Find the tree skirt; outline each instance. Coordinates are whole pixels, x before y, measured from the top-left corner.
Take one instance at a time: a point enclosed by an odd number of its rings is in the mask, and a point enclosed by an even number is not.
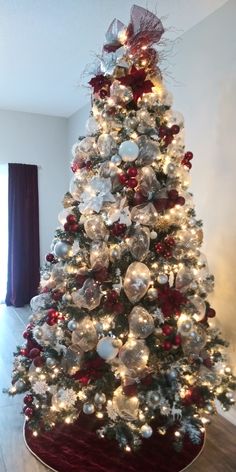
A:
[[[26,424],[24,429],[25,441],[28,448],[33,455],[46,466],[56,472],[178,472],[182,471],[192,463],[200,454],[204,446],[204,434],[200,445],[194,445],[186,438],[184,441],[184,446],[182,451],[178,453],[172,447],[173,432],[162,436],[155,431],[150,439],[143,440],[143,444],[140,450],[136,453],[122,452],[114,441],[98,438],[94,429],[102,425],[95,418],[81,414],[79,421],[72,425],[66,425],[58,426],[50,432],[44,433],[37,437],[33,437]]]

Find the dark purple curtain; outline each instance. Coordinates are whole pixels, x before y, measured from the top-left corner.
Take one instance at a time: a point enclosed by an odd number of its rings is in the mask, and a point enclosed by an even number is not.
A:
[[[7,287],[6,304],[21,307],[28,303],[32,297],[36,294],[39,282],[39,216],[38,193],[38,171],[37,166],[33,165],[17,164],[9,164],[8,212],[9,220],[8,227],[9,231],[8,256],[8,278]]]

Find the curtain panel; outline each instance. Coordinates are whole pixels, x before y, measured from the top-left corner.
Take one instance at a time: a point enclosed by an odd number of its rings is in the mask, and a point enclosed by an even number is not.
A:
[[[28,303],[37,292],[39,281],[39,269],[40,265],[39,258],[39,213],[38,190],[38,169],[36,165],[14,164],[9,164],[8,206],[8,278],[7,287],[6,304],[21,307]]]

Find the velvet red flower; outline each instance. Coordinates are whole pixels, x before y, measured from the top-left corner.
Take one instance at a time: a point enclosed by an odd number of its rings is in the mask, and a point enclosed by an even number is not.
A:
[[[91,79],[88,83],[90,84],[93,89],[94,93],[98,93],[102,99],[103,98],[106,96],[109,96],[110,92],[111,80],[103,75],[104,74],[99,74]]]
[[[170,287],[166,286],[167,287],[162,287],[158,292],[158,300],[164,316],[167,317],[172,316],[177,314],[180,310],[181,305],[185,304],[187,301],[186,297],[179,291]]]
[[[118,79],[122,85],[128,86],[131,87],[133,94],[133,100],[136,102],[144,93],[148,93],[152,91],[152,87],[155,85],[150,81],[152,80],[146,80],[147,73],[146,73],[145,69],[138,69],[134,66],[132,66],[130,73],[124,77],[122,77]]]

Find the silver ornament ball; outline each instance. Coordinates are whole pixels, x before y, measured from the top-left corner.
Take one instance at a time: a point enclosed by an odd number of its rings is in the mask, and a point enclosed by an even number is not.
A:
[[[168,276],[165,274],[160,274],[157,276],[157,280],[159,284],[163,285],[167,283],[168,281]]]
[[[149,300],[151,301],[157,299],[157,297],[158,293],[156,288],[152,287],[148,289],[147,294]]]
[[[94,413],[95,409],[94,405],[90,403],[84,403],[83,407],[83,411],[86,415],[90,415]]]
[[[24,381],[19,379],[19,380],[16,381],[14,385],[16,389],[17,392],[22,392],[25,388],[25,383]]]
[[[68,329],[71,331],[77,330],[76,329],[78,325],[76,321],[76,320],[73,319],[69,321],[67,325]]]
[[[94,400],[96,404],[105,404],[106,402],[106,395],[103,393],[96,393],[94,397]]]
[[[151,437],[153,433],[153,431],[151,427],[148,425],[147,424],[143,425],[140,429],[140,433],[143,438],[147,439]]]

